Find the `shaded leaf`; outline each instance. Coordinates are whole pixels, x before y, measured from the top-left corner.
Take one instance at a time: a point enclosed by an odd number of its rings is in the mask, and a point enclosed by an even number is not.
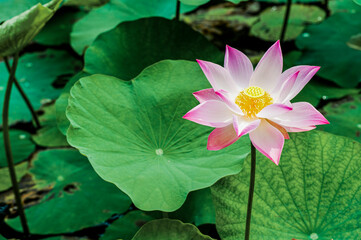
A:
[[[35,205],[26,209],[26,214],[31,231],[44,234],[75,231],[85,227],[91,227],[104,221],[115,213],[120,213],[126,211],[129,207],[131,203],[130,199],[123,193],[118,190],[114,185],[106,182],[99,178],[85,157],[81,155],[78,151],[69,149],[57,149],[39,152],[32,161],[32,166],[29,171],[32,175],[35,182],[35,187],[39,190],[46,187],[52,186],[52,190],[45,197],[40,204]],[[6,222],[17,229],[22,229],[18,219],[10,219]]]
[[[78,65],[79,65],[78,61],[65,51],[55,50],[48,50],[45,52],[40,52],[25,54],[19,60],[16,76],[20,84],[30,100],[34,108],[37,109],[44,103],[48,102],[58,96],[61,90],[57,89],[52,86],[53,83],[59,76],[67,74],[74,74]],[[9,112],[9,122],[12,123],[19,120],[31,120],[31,114],[17,89],[14,86],[10,100],[11,106]],[[4,63],[0,61],[0,111],[2,111],[3,104],[2,102],[4,98],[7,80],[8,80],[8,73]]]
[[[6,168],[0,168],[0,192],[11,188],[12,186],[11,180],[9,172],[9,170],[6,166]],[[28,164],[26,161],[15,166],[15,170],[18,182],[27,172]]]
[[[142,18],[157,16],[171,19],[175,16],[176,8],[176,1],[162,0],[110,0],[110,2],[101,7],[94,9],[87,15],[74,25],[71,35],[71,44],[73,48],[78,54],[82,54],[86,47],[90,45],[97,37],[98,35],[111,29],[117,26],[119,23],[127,21],[133,21]],[[186,12],[194,9],[194,6],[181,5],[181,12]]]
[[[145,68],[161,60],[168,59],[183,59],[187,60],[204,59],[217,62],[223,62],[223,54],[214,46],[210,43],[201,35],[182,22],[169,20],[162,18],[147,18],[129,22],[122,23],[112,30],[99,36],[89,48],[86,52],[84,71],[91,74],[99,73],[114,76],[125,80],[129,80],[135,77]]]

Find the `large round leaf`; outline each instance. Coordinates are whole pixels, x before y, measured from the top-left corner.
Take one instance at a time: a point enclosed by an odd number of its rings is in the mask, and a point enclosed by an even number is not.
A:
[[[12,130],[10,131],[10,135],[11,147],[13,156],[13,160],[15,164],[20,162],[28,158],[30,155],[35,149],[35,145],[31,140],[30,134],[26,132],[18,130]],[[3,137],[3,132],[0,132],[0,167],[4,167],[8,166],[5,151]]]
[[[361,199],[361,145],[351,139],[317,131],[312,132],[292,134],[290,140],[286,140],[279,167],[274,164],[261,154],[257,155],[256,179],[251,226],[251,239],[283,239],[341,240],[348,239],[358,239],[361,233],[360,217]],[[217,228],[223,240],[242,239],[244,234],[249,185],[250,159],[248,157],[240,174],[224,178],[212,187],[212,191],[215,201]]]
[[[342,100],[338,102],[333,102],[328,104],[323,108],[323,112],[325,112],[325,116],[329,121],[331,125],[320,126],[320,129],[336,134],[346,136],[354,139],[361,142],[361,95],[354,95],[349,97],[345,100]]]
[[[99,73],[114,76],[125,80],[129,80],[135,77],[145,68],[161,60],[168,59],[183,59],[187,60],[204,59],[210,61],[223,62],[223,55],[219,50],[205,39],[202,35],[192,29],[187,25],[178,21],[173,21],[162,18],[148,18],[135,21],[122,23],[112,30],[99,36],[85,53],[85,64],[84,71],[92,74]]]
[[[13,17],[29,9],[38,3],[44,4],[50,1],[48,0],[0,0],[0,9],[4,9],[0,13],[0,22],[4,21]]]
[[[361,73],[358,68],[361,64],[361,51],[352,48],[347,45],[351,37],[359,33],[361,28],[361,14],[336,13],[319,25],[309,26],[301,36],[297,38],[296,42],[297,46],[303,50],[303,54],[299,62],[300,64],[317,65],[322,67],[318,73],[322,77],[323,77],[332,81],[343,87],[355,87],[361,80]]]
[[[250,30],[251,35],[256,36],[267,41],[275,41],[279,39],[282,29],[286,7],[287,6],[282,6],[278,7],[274,6],[263,11],[260,15],[260,21],[252,26],[251,31]],[[285,36],[285,40],[292,40],[301,34],[306,24],[314,23],[318,23],[322,21],[325,16],[325,12],[317,6],[310,6],[298,4],[292,4],[287,30]]]
[[[87,159],[76,150],[62,149],[56,149],[39,152],[32,161],[32,168],[29,170],[35,183],[35,187],[38,191],[52,186],[52,190],[45,197],[41,203],[26,209],[26,214],[31,232],[46,234],[75,231],[85,227],[90,227],[99,224],[109,218],[115,213],[121,213],[127,210],[131,203],[130,199],[113,185],[102,180],[93,170]],[[7,221],[10,225],[19,229],[21,228],[18,219],[12,219]]]
[[[236,173],[242,168],[243,159],[249,152],[248,138],[243,138],[228,148],[216,152],[206,150],[207,137],[212,129],[181,119],[184,114],[197,104],[191,92],[211,87],[196,63],[181,60],[177,61],[166,60],[153,65],[144,70],[140,75],[131,81],[125,81],[105,75],[94,75],[80,79],[71,90],[67,115],[71,123],[67,133],[68,142],[73,146],[79,149],[82,154],[86,155],[99,175],[106,180],[113,183],[130,196],[137,207],[144,210],[154,210],[173,211],[180,207],[185,200],[188,192],[210,186],[221,177]]]
[[[20,58],[16,74],[17,79],[28,97],[34,108],[38,109],[41,105],[58,96],[60,92],[60,90],[53,87],[52,83],[56,80],[58,76],[69,74],[73,74],[79,65],[78,61],[65,51],[53,50],[48,50],[45,52],[41,52],[26,54]],[[11,105],[9,115],[9,120],[11,124],[17,120],[31,120],[31,114],[17,89],[14,86],[10,101]],[[8,81],[8,72],[4,63],[0,61],[0,111],[2,111],[3,103],[7,81]]]
[[[100,34],[109,30],[110,30],[122,22],[129,21],[133,21],[142,18],[157,16],[171,19],[175,16],[177,0],[136,0],[138,1],[130,0],[110,0],[110,2],[101,7],[94,9],[87,15],[76,23],[71,34],[71,44],[74,50],[80,55],[88,45],[89,46],[96,38]],[[196,6],[189,6],[181,4],[181,12],[186,12],[194,9]]]
[[[168,239],[177,240],[212,240],[213,238],[202,234],[194,225],[190,224],[185,224],[178,220],[162,219],[160,220],[154,220],[144,225],[137,233],[132,240],[170,240]]]

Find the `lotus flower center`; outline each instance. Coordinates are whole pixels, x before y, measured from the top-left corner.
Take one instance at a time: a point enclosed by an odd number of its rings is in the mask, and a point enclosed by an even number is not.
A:
[[[260,112],[263,108],[273,103],[273,100],[269,93],[268,93],[263,89],[259,87],[255,86],[250,86],[239,93],[235,100],[235,102],[240,108],[247,118],[251,119],[255,119],[256,118],[256,114]]]

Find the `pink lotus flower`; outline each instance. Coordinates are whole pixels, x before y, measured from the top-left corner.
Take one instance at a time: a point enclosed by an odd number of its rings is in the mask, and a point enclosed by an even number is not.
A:
[[[296,96],[316,73],[320,67],[314,66],[296,66],[282,72],[283,60],[279,40],[269,48],[254,70],[250,60],[241,52],[227,45],[224,63],[224,67],[206,61],[196,60],[213,88],[203,90],[193,93],[200,104],[185,114],[182,118],[204,125],[217,128],[209,134],[207,150],[220,150],[232,144],[242,136],[248,134],[254,146],[263,154],[278,165],[285,139],[289,139],[288,132],[300,132],[312,130],[317,125],[330,123],[312,105],[306,102],[291,103],[290,101]]]

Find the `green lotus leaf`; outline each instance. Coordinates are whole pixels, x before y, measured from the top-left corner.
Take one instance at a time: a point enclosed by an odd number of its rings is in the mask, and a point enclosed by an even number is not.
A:
[[[111,240],[118,239],[127,240],[131,240],[133,237],[142,226],[149,221],[153,220],[154,218],[141,211],[137,210],[133,211],[132,211],[125,215],[120,217],[121,218],[117,220],[113,223],[107,228],[105,233],[101,238],[101,240]]]
[[[13,160],[15,164],[27,159],[30,155],[35,149],[35,144],[31,141],[31,137],[29,133],[24,131],[18,130],[11,130],[9,134],[10,135],[11,147],[13,155]],[[5,152],[3,137],[3,132],[0,132],[0,167],[4,167],[8,166],[6,157]]]
[[[137,233],[131,240],[170,240],[168,239],[177,240],[212,240],[213,238],[202,234],[194,225],[190,224],[185,224],[178,220],[162,219],[158,220],[154,220],[145,224]]]
[[[32,138],[36,144],[41,146],[48,147],[61,147],[68,146],[68,144],[66,138],[60,131],[58,128],[57,123],[55,111],[55,104],[50,104],[52,105],[45,106],[41,109],[43,114],[39,116],[39,120],[41,125],[41,129],[37,130],[36,134],[33,135]]]
[[[361,0],[354,0],[355,3],[359,5],[361,5]]]
[[[96,39],[99,34],[110,30],[115,27],[120,23],[127,21],[133,21],[142,18],[156,16],[171,19],[175,16],[176,10],[176,0],[172,1],[168,0],[111,0],[106,4],[98,8],[94,9],[87,15],[76,23],[75,22],[71,36],[71,44],[73,48],[78,54],[82,54],[86,47],[90,45]],[[195,6],[190,6],[181,4],[180,12],[184,13],[195,9]]]
[[[44,26],[47,21],[51,18],[59,6],[62,0],[54,0],[44,5],[39,3],[28,10],[6,21],[0,25],[0,56],[8,56],[20,51],[35,37]]]
[[[279,166],[277,166],[261,154],[257,154],[257,159],[255,189],[253,204],[250,239],[265,239],[269,240],[290,239],[334,240],[339,239],[357,239],[361,233],[360,217],[361,197],[361,154],[361,144],[351,139],[317,131],[291,134],[290,139],[286,141]],[[244,234],[249,185],[250,159],[248,157],[240,174],[223,178],[212,187],[212,193],[214,198],[216,213],[217,229],[222,239],[227,240],[244,239]]]
[[[113,185],[104,181],[96,174],[86,158],[77,151],[70,149],[53,149],[39,152],[32,161],[32,166],[29,170],[35,183],[35,188],[39,190],[46,188],[52,187],[52,189],[39,204],[30,207],[26,209],[26,214],[30,230],[33,232],[45,234],[69,232],[79,230],[85,227],[90,227],[101,223],[110,217],[115,213],[121,213],[127,210],[131,203],[130,199]],[[18,218],[7,220],[7,223],[13,227],[20,230],[21,226]]]
[[[190,5],[199,6],[204,4],[210,1],[211,0],[180,0],[180,2],[184,3],[182,4]]]
[[[0,168],[0,192],[11,188],[12,186],[12,184],[8,168]],[[19,182],[20,180],[27,172],[28,164],[26,161],[15,166],[15,170],[17,179]]]
[[[316,65],[321,67],[318,75],[329,80],[334,82],[340,86],[345,87],[355,87],[361,80],[361,74],[358,67],[361,65],[361,51],[350,48],[347,44],[352,36],[360,33],[361,25],[361,14],[336,13],[318,25],[308,26],[303,34],[296,39],[296,45],[302,50],[303,54],[298,64]]]
[[[64,75],[74,74],[79,65],[78,61],[65,51],[57,50],[48,50],[45,52],[39,52],[26,54],[20,57],[18,67],[16,73],[16,77],[29,99],[35,109],[40,108],[41,104],[48,102],[58,96],[61,90],[53,87],[52,84],[59,76]],[[31,120],[31,114],[17,89],[14,86],[10,100],[11,106],[9,112],[9,122],[13,123],[20,120]],[[0,61],[0,111],[2,111],[4,95],[9,75],[4,63]]]
[[[323,112],[325,113],[325,117],[330,121],[330,125],[326,126],[320,126],[319,129],[339,135],[346,136],[358,141],[361,142],[361,118],[360,120],[361,112],[361,95],[353,95],[345,99],[338,102],[332,102],[328,104],[323,108]]]
[[[168,59],[183,59],[187,60],[204,59],[219,62],[223,62],[223,55],[215,46],[210,43],[201,35],[182,22],[169,20],[162,18],[148,18],[120,24],[114,29],[106,33],[101,34],[87,50],[85,56],[85,62],[84,71],[91,74],[99,73],[114,76],[125,80],[129,80],[135,77],[145,68],[161,60]]]
[[[251,29],[250,34],[260,38],[267,41],[275,41],[279,39],[282,29],[286,7],[287,6],[280,6],[278,7],[274,6],[263,11],[260,15],[260,21],[252,26]],[[320,8],[316,6],[310,6],[298,4],[293,4],[291,8],[290,16],[288,25],[287,30],[285,36],[285,40],[292,40],[301,34],[304,29],[306,24],[314,23],[318,23],[322,21],[325,17],[325,12]]]
[[[138,208],[148,211],[154,210],[173,211],[179,208],[185,200],[188,192],[210,186],[221,177],[239,172],[242,167],[243,160],[249,152],[249,138],[241,138],[238,142],[227,148],[220,151],[207,151],[206,147],[208,135],[212,129],[182,119],[183,115],[197,104],[191,92],[211,87],[196,62],[165,60],[153,65],[145,69],[141,74],[131,81],[124,81],[107,75],[94,75],[80,79],[71,90],[67,112],[67,116],[71,124],[67,133],[67,139],[69,144],[79,149],[89,160],[97,173],[106,180],[115,184],[130,197]]]

